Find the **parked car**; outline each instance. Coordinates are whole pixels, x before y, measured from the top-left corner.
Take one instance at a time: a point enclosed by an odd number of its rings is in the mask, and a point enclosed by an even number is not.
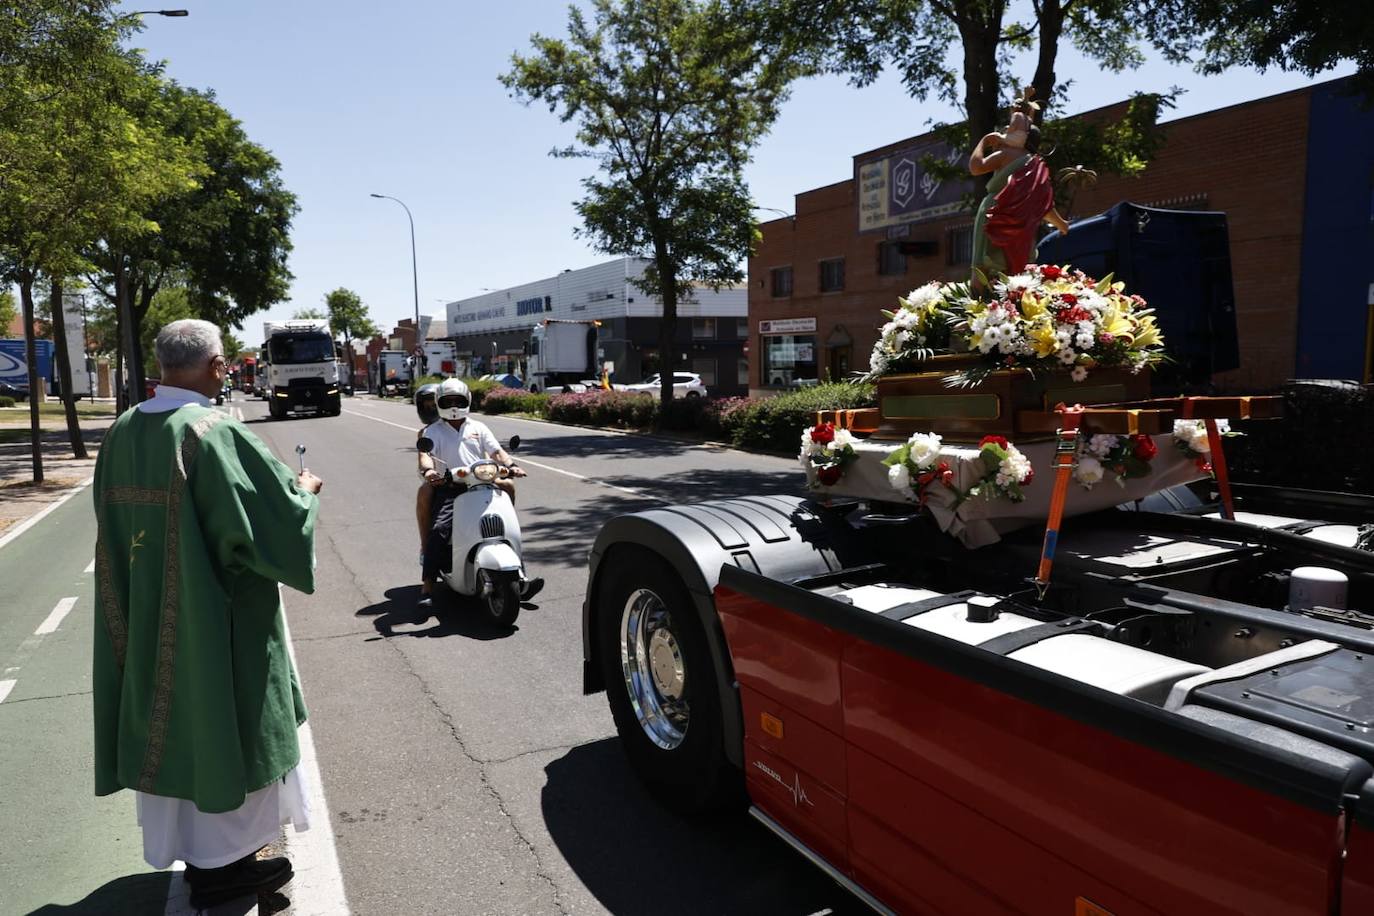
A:
[[[686,397],[691,398],[708,396],[708,392],[699,374],[687,372],[678,372],[674,374],[673,397]],[[659,374],[654,374],[641,383],[624,385],[622,390],[650,393],[657,393],[660,389],[661,380]]]
[[[28,389],[17,386],[7,382],[0,382],[0,397],[8,397],[17,400],[25,400],[28,396]]]

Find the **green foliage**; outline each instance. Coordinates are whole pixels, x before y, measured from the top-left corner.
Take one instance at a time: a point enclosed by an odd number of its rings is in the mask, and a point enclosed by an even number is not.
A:
[[[548,418],[550,407],[550,395],[544,392],[533,393],[519,389],[512,389],[501,386],[487,390],[481,400],[480,410],[487,414],[522,413]]]
[[[791,32],[773,33],[769,4],[715,0],[592,0],[590,23],[579,7],[570,7],[567,40],[532,35],[532,53],[513,55],[511,69],[499,79],[521,101],[544,103],[563,120],[576,122],[576,145],[553,151],[555,156],[593,158],[599,173],[583,180],[585,195],[575,206],[584,223],[579,231],[600,252],[649,258],[652,264],[637,285],[645,294],[662,299],[663,403],[670,400],[677,302],[698,286],[720,287],[743,279],[742,266],[758,235],[743,172],[753,146],[774,121],[791,81],[811,70]]]
[[[379,328],[370,318],[366,307],[357,293],[342,286],[324,295],[324,299],[328,314],[331,331],[334,335],[344,337],[345,341],[350,341],[355,338],[368,339],[379,333]]]
[[[789,454],[797,453],[802,429],[814,425],[816,413],[821,410],[854,409],[875,405],[875,390],[872,385],[847,382],[823,384],[770,398],[743,400],[722,414],[719,424],[723,436],[734,445],[761,450]]]
[[[1285,413],[1279,420],[1234,421],[1231,426],[1245,436],[1226,439],[1224,446],[1229,470],[1234,480],[1265,485],[1374,495],[1374,463],[1362,458],[1374,449],[1374,386],[1342,382],[1292,383],[1284,387]],[[1314,456],[1344,456],[1344,460],[1322,460]]]
[[[157,335],[161,329],[171,322],[183,319],[200,317],[191,301],[190,293],[185,287],[175,286],[164,288],[158,291],[139,330],[141,348],[144,358],[144,369],[146,374],[157,377],[160,373],[157,364],[153,345]]]
[[[1314,76],[1348,60],[1357,64],[1355,82],[1367,102],[1374,102],[1374,16],[1368,3],[1345,0],[1289,0],[1277,3],[1272,0],[1155,0],[1142,4],[1145,30],[1173,61],[1193,60],[1199,73],[1215,74],[1234,66],[1249,66],[1263,71],[1273,66]]]
[[[0,337],[8,336],[9,330],[19,316],[19,310],[12,291],[8,289],[0,289]]]
[[[491,380],[484,380],[472,378],[463,380],[469,389],[472,403],[472,409],[481,410],[486,393],[495,389],[504,387],[501,383]],[[442,375],[433,375],[422,378],[422,384],[432,381],[436,384],[444,379]]]
[[[5,396],[0,396],[0,408],[12,408],[16,406],[15,400],[11,397]]]
[[[322,310],[315,307],[309,307],[307,308],[297,309],[292,315],[292,319],[297,320],[325,320],[329,316]]]

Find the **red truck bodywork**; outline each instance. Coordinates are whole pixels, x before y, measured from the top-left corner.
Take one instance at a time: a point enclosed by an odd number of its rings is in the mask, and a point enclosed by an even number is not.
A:
[[[1107,694],[1007,660],[978,658],[977,651],[869,615],[732,587],[740,577],[724,574],[714,596],[741,694],[746,784],[754,805],[837,871],[895,911],[919,913],[1301,914],[1374,913],[1374,831],[1349,823],[1340,790],[1303,784],[1303,775],[1241,746],[1222,746],[1206,729],[1140,702]]]

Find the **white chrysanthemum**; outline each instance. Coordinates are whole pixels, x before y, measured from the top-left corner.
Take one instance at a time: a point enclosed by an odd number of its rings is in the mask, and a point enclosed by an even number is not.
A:
[[[1079,365],[1073,368],[1070,374],[1071,378],[1074,382],[1081,382],[1085,380],[1088,375],[1088,369],[1084,366]]]
[[[871,373],[880,374],[885,373],[889,367],[889,362],[888,357],[880,342],[874,348],[870,356],[869,368]]]
[[[899,463],[890,467],[888,473],[888,479],[889,483],[893,489],[906,493],[910,490],[910,474],[909,470],[904,463]]]
[[[1085,448],[1089,454],[1098,458],[1103,458],[1118,445],[1118,437],[1110,434],[1096,434],[1089,439]]]
[[[906,329],[899,329],[894,334],[892,340],[894,349],[899,350],[904,347],[911,337],[911,332]]]
[[[1075,473],[1075,477],[1081,484],[1090,489],[1104,478],[1104,470],[1102,465],[1096,458],[1085,456],[1079,459]]]
[[[1000,325],[992,325],[984,328],[982,342],[989,345],[989,348],[997,346],[1001,342],[1002,336],[1002,330]]]
[[[834,437],[831,447],[838,452],[846,447],[852,447],[856,441],[854,435],[850,430],[841,428],[835,430]]]
[[[1064,365],[1072,365],[1076,360],[1076,354],[1070,349],[1066,347],[1058,351],[1056,355],[1059,362]]]
[[[1080,351],[1086,351],[1092,349],[1094,342],[1094,336],[1090,333],[1085,333],[1081,332],[1075,335],[1075,344]]]
[[[1070,329],[1060,327],[1055,334],[1056,345],[1058,350],[1063,350],[1068,349],[1072,341],[1073,333]]]
[[[988,321],[986,315],[980,315],[972,320],[969,325],[971,333],[980,334],[988,327]]]
[[[1019,484],[1029,475],[1031,468],[1029,460],[1018,450],[1014,446],[1007,449],[1008,453],[1007,457],[1000,462],[995,479],[996,484],[1001,487],[1007,487],[1014,484]]]
[[[927,306],[942,299],[941,284],[937,281],[933,281],[911,291],[906,298],[912,309],[918,309]]]
[[[915,433],[909,439],[911,461],[921,470],[926,470],[934,465],[939,456],[941,447],[941,435],[932,433]]]
[[[1204,422],[1199,420],[1176,420],[1174,428],[1174,438],[1198,454],[1210,454],[1210,446]]]

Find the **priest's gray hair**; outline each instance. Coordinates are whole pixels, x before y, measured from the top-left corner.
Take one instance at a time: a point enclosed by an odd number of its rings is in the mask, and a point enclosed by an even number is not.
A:
[[[168,371],[200,369],[216,356],[223,356],[221,333],[219,328],[211,322],[197,319],[182,319],[170,323],[162,328],[156,337],[155,346],[157,362],[164,372]]]

